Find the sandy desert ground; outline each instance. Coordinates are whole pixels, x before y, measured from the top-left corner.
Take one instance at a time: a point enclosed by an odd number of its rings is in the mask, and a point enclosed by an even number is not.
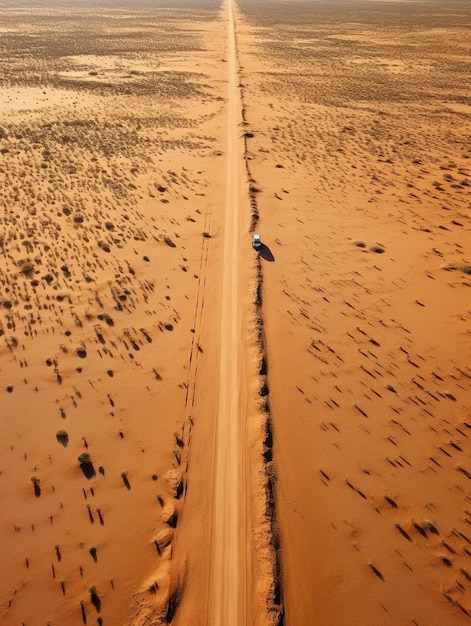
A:
[[[180,506],[183,499],[196,367],[202,351],[199,336],[208,245],[218,224],[211,218],[225,181],[220,156],[223,107],[218,5],[179,6],[163,9],[142,5],[53,5],[30,9],[28,3],[1,6],[2,83],[0,92],[1,268],[0,302],[1,494],[0,624],[127,624],[154,623],[175,604],[168,574]],[[91,462],[79,465],[80,454],[89,453]]]
[[[468,624],[471,613],[470,416],[471,280],[470,193],[471,173],[469,136],[471,105],[469,77],[471,5],[465,2],[242,2],[239,47],[246,115],[253,135],[247,143],[262,236],[274,260],[263,261],[263,304],[269,369],[268,376],[278,478],[278,510],[286,623],[291,625]]]
[[[231,496],[247,525],[243,534],[244,623],[338,626],[467,624],[471,617],[471,444],[470,337],[471,286],[469,92],[471,6],[466,2],[243,1],[234,5],[236,50],[230,57],[232,18],[228,3],[182,1],[158,7],[147,3],[102,2],[100,7],[74,3],[32,8],[27,2],[2,2],[0,24],[3,69],[0,90],[0,494],[0,625],[101,624],[120,626],[166,623],[219,626],[210,610],[218,497],[216,449],[222,410],[218,398],[230,301],[225,276],[231,260],[238,259],[237,284],[237,345],[241,415],[239,492]],[[228,260],[227,175],[236,159],[238,222]],[[259,258],[250,250],[250,232],[259,228],[264,244]]]

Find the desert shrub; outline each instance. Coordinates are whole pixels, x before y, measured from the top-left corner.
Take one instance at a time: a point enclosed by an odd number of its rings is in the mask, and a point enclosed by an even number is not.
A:
[[[34,491],[35,496],[38,497],[41,495],[40,480],[38,477],[34,476],[31,477],[31,482],[33,483]]]
[[[33,275],[34,271],[34,263],[28,259],[24,259],[20,261],[19,262],[19,266],[21,271],[26,277],[30,277]]]
[[[125,486],[129,491],[131,488],[130,482],[126,472],[122,472],[121,475],[123,482]]]
[[[170,247],[175,248],[176,246],[176,245],[169,236],[164,236],[164,242]]]
[[[56,434],[56,437],[59,443],[64,446],[67,446],[69,440],[67,431],[63,430],[59,430]]]
[[[98,613],[101,609],[101,601],[98,596],[97,591],[97,589],[95,585],[94,585],[89,588],[90,595],[91,597],[91,601]]]

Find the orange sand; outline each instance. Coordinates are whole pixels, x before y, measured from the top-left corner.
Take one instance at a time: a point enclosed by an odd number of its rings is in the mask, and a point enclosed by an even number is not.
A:
[[[239,41],[247,118],[254,136],[247,142],[260,216],[259,229],[275,260],[263,263],[265,325],[268,351],[270,400],[274,427],[274,456],[278,472],[278,504],[286,623],[296,625],[465,624],[471,612],[471,534],[470,479],[471,473],[470,310],[471,265],[469,112],[470,7],[465,3],[323,3],[273,3],[252,5],[242,1],[243,19]]]
[[[245,288],[244,329],[238,348],[244,369],[240,442],[245,487],[233,495],[246,521],[247,623],[334,626],[404,624],[435,626],[468,623],[471,612],[471,450],[470,333],[470,152],[466,129],[469,124],[469,5],[464,2],[276,2],[236,5],[236,39],[242,101],[240,172],[239,279]],[[1,495],[0,624],[12,625],[101,623],[116,626],[173,623],[185,626],[210,624],[216,442],[223,311],[226,170],[232,131],[228,130],[228,13],[219,5],[60,7],[49,4],[46,9],[4,5],[0,27],[5,71],[0,89],[1,276],[0,291],[0,485]],[[258,259],[249,246],[250,205],[265,245]],[[89,452],[95,474],[86,476],[76,457]],[[268,364],[267,388],[261,359],[265,350]],[[256,306],[258,285],[263,280],[261,309]],[[269,494],[275,484],[276,509]]]
[[[99,617],[89,589],[95,585],[103,624],[154,623],[167,610],[173,538],[186,483],[186,461],[200,331],[206,257],[213,214],[221,192],[216,181],[223,176],[220,152],[223,112],[217,7],[188,9],[49,7],[28,12],[16,7],[1,10],[6,74],[0,94],[0,175],[2,188],[0,318],[1,461],[0,482],[2,494],[0,584],[0,623],[5,624],[81,624],[81,601],[89,623]],[[96,474],[87,480],[76,458],[87,449]],[[55,438],[59,429],[67,432],[66,446]],[[40,495],[35,497],[32,477],[39,478]],[[96,547],[96,563],[88,551]]]

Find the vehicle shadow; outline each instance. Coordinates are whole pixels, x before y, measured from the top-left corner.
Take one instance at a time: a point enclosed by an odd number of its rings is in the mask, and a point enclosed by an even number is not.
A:
[[[268,246],[262,243],[261,245],[260,252],[260,256],[265,260],[270,262],[274,262],[275,258],[272,252]]]

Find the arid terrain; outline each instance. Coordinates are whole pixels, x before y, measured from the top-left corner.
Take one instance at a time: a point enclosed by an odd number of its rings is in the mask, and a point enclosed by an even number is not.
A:
[[[205,267],[211,231],[218,226],[211,218],[224,185],[224,167],[220,157],[224,108],[217,5],[177,6],[161,10],[144,5],[108,4],[102,8],[75,4],[30,9],[28,3],[3,5],[0,24],[3,69],[0,96],[1,263],[0,364],[0,489],[2,495],[0,585],[0,624],[95,624],[98,617],[107,625],[154,623],[164,606],[173,611],[168,572],[185,481],[194,381],[199,354]],[[78,463],[82,452],[90,454],[89,463]]]
[[[471,290],[470,3],[465,1],[313,1],[128,3],[124,2],[32,4],[0,1],[0,248],[0,624],[7,626],[74,625],[141,626],[172,622],[180,626],[273,625],[372,626],[394,624],[433,626],[468,624],[471,617]],[[250,234],[260,231],[263,245],[259,255],[250,248]]]
[[[277,498],[286,623],[293,625],[468,624],[471,612],[471,402],[469,357],[471,346],[470,124],[471,94],[469,87],[471,5],[466,2],[241,2],[239,49],[246,114],[253,136],[246,142],[260,220],[258,227],[274,261],[263,261],[263,307],[269,368],[268,373],[278,484]]]

